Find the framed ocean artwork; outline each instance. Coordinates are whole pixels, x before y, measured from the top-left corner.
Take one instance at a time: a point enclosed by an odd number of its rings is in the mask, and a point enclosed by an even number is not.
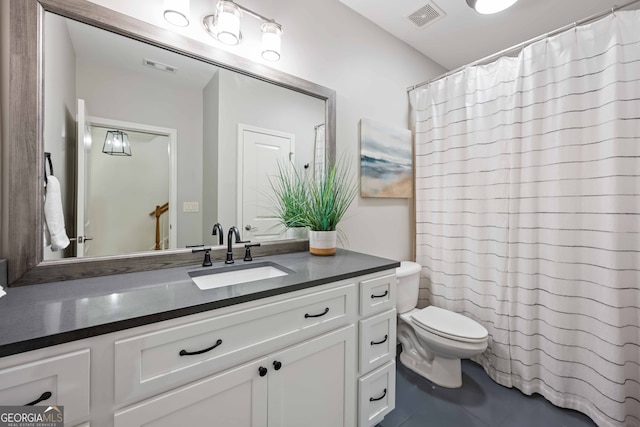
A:
[[[410,130],[391,126],[369,119],[360,119],[360,189],[361,197],[403,198],[412,198],[413,188],[412,147]]]

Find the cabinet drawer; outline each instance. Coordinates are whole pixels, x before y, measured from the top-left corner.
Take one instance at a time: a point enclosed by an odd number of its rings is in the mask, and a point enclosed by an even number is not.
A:
[[[50,397],[41,400],[37,405],[59,405],[64,406],[64,412],[65,424],[89,416],[89,400],[90,388],[89,384],[90,372],[90,351],[87,349],[80,351],[66,354],[12,367],[0,371],[0,406],[12,405],[25,405],[41,398],[46,393],[50,393]]]
[[[360,314],[363,316],[368,316],[372,314],[384,311],[395,307],[396,299],[396,276],[392,274],[385,276],[371,279],[360,282]]]
[[[358,408],[359,416],[358,427],[371,427],[382,421],[383,417],[395,408],[395,361],[393,360],[369,374],[359,379],[359,406]]]
[[[214,317],[200,321],[119,341],[115,345],[115,398],[118,403],[142,396],[156,393],[263,355],[278,348],[355,321],[357,307],[355,284],[348,284],[331,289]]]
[[[396,348],[396,310],[392,309],[360,321],[360,372],[364,374],[395,358]]]

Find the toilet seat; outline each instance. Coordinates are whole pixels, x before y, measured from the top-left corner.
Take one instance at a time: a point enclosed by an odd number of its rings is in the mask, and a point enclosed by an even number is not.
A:
[[[433,306],[429,306],[411,314],[412,322],[417,328],[429,333],[460,342],[477,343],[487,340],[488,332],[481,324],[467,317],[460,314]]]

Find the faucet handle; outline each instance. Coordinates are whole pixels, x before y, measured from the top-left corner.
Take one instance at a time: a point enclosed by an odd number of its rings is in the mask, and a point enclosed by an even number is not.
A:
[[[212,266],[212,263],[210,255],[211,248],[209,247],[204,247],[202,248],[196,249],[192,249],[192,253],[203,252],[205,252],[204,259],[201,267],[205,267]]]
[[[245,255],[243,260],[246,261],[252,261],[253,259],[251,255],[250,248],[253,247],[258,247],[262,245],[259,243],[255,243],[253,244],[245,244]]]

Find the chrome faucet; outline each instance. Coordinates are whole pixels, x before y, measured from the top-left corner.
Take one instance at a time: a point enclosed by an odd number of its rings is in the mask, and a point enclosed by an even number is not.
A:
[[[235,234],[235,243],[248,243],[251,241],[242,241],[240,235],[238,228],[236,226],[232,226],[228,231],[227,242],[227,251],[225,264],[233,264],[234,262],[233,258],[232,245],[232,238]]]
[[[219,237],[219,245],[223,245],[223,229],[220,223],[217,223],[213,225],[212,235],[218,235]]]

